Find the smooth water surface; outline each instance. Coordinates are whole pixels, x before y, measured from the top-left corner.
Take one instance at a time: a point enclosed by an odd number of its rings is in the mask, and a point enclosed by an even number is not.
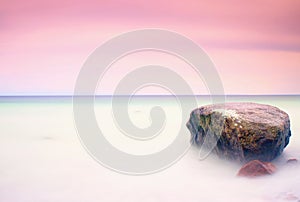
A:
[[[114,172],[102,166],[91,157],[82,146],[77,134],[73,118],[72,97],[0,97],[0,123],[1,127],[0,142],[0,201],[26,202],[33,201],[75,201],[141,201],[145,202],[160,201],[238,201],[248,202],[273,201],[300,201],[300,164],[288,165],[284,162],[289,158],[294,157],[300,159],[300,96],[227,96],[227,101],[252,101],[276,106],[290,114],[292,135],[290,143],[281,156],[273,162],[279,169],[274,175],[255,179],[248,179],[235,177],[240,165],[234,163],[221,160],[212,155],[204,161],[197,160],[198,150],[192,147],[182,159],[169,168],[161,172],[144,176],[129,176]],[[165,111],[166,119],[165,127],[157,137],[142,144],[122,135],[114,124],[109,97],[96,97],[95,112],[99,126],[103,129],[107,139],[122,151],[138,155],[159,151],[170,144],[181,126],[187,122],[190,111],[181,113],[180,107],[174,98],[167,97],[148,97],[139,97],[131,101],[128,110],[130,119],[134,125],[140,128],[145,128],[152,124],[149,115],[152,106],[160,105]],[[199,105],[208,104],[210,100],[206,97],[198,97]],[[189,141],[189,131],[186,129],[186,141]],[[187,104],[191,98],[185,97]],[[122,98],[119,99],[120,104],[124,104]]]

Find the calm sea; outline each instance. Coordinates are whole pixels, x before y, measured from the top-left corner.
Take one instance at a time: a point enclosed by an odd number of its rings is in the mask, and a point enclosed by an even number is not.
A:
[[[158,173],[142,176],[133,176],[120,174],[104,167],[94,160],[86,151],[79,140],[75,124],[71,96],[12,96],[0,97],[0,201],[63,201],[125,201],[173,201],[242,201],[246,202],[275,201],[300,201],[300,164],[288,165],[284,162],[289,158],[300,158],[300,96],[296,95],[284,96],[226,96],[226,102],[254,102],[276,106],[289,114],[291,121],[292,138],[289,144],[282,155],[273,162],[279,168],[274,175],[255,179],[236,178],[236,174],[241,165],[221,160],[212,155],[204,161],[197,160],[198,150],[193,147],[174,165]],[[189,114],[194,108],[192,97],[184,96],[177,98],[170,96],[154,96],[116,97],[112,105],[112,98],[107,96],[98,96],[95,100],[95,114],[98,124],[108,141],[121,151],[137,155],[147,155],[158,152],[169,145],[176,136],[181,126],[185,127]],[[154,122],[151,118],[151,110],[156,105],[163,109],[166,121],[160,135],[148,141],[139,144],[127,137],[122,136],[120,125],[116,124],[116,116],[119,116],[118,111],[114,113],[112,108],[121,109],[125,106],[130,121],[134,126],[143,130],[150,126]],[[209,96],[197,96],[197,106],[211,103]],[[189,141],[189,130],[184,131],[186,137],[185,141]],[[180,103],[185,105],[184,109]]]

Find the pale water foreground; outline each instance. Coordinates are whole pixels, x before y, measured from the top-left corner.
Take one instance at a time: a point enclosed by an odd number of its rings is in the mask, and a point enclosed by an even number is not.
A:
[[[223,201],[241,201],[246,202],[275,201],[300,201],[300,164],[288,165],[284,162],[291,157],[300,159],[300,100],[300,96],[229,96],[226,101],[252,101],[276,106],[290,114],[292,135],[290,143],[283,153],[274,163],[279,170],[272,176],[251,179],[237,178],[236,173],[241,165],[221,160],[212,155],[204,161],[198,160],[198,150],[194,148],[190,149],[182,159],[169,168],[161,172],[144,176],[130,176],[111,171],[97,163],[83,148],[77,135],[73,119],[72,102],[70,97],[1,97],[0,102],[0,121],[1,125],[0,144],[0,201],[18,202],[47,201],[75,201],[141,201],[145,202],[164,201]],[[148,154],[159,151],[168,145],[176,135],[180,124],[186,124],[190,112],[184,112],[181,120],[180,107],[169,97],[141,97],[132,100],[128,110],[132,122],[139,127],[146,127],[150,125],[149,114],[151,106],[160,105],[165,109],[166,119],[165,130],[151,142],[146,142],[141,145],[135,144],[118,133],[117,127],[113,124],[114,120],[111,116],[109,98],[98,97],[95,106],[95,111],[99,126],[104,132],[107,139],[120,150],[137,155]],[[198,97],[199,105],[210,103],[206,97]],[[186,141],[189,141],[189,131],[186,130]],[[192,98],[186,97],[186,103]],[[124,98],[120,98],[120,103],[122,104]]]

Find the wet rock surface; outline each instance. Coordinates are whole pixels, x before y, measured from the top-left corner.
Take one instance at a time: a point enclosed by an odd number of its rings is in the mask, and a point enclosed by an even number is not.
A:
[[[295,158],[291,158],[287,160],[287,163],[290,164],[297,164],[298,162],[299,161]]]
[[[244,165],[239,171],[237,175],[239,176],[250,177],[256,177],[260,176],[269,175],[273,174],[276,170],[276,168],[272,163],[268,162],[264,162],[257,160],[253,160]]]
[[[252,103],[225,103],[227,104],[208,105],[194,110],[191,114],[187,126],[191,134],[191,142],[196,145],[210,148],[214,148],[213,152],[219,156],[228,159],[236,160],[242,162],[247,162],[252,160],[271,161],[282,153],[284,148],[288,145],[291,134],[290,127],[290,122],[288,114],[274,106]]]

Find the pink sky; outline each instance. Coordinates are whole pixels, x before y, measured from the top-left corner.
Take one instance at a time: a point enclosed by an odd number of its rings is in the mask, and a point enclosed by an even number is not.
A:
[[[160,28],[175,31],[188,37],[203,47],[213,60],[221,76],[226,94],[300,94],[300,1],[295,0],[277,1],[240,1],[236,0],[222,1],[213,0],[209,1],[161,1],[156,0],[150,1],[101,1],[90,0],[82,1],[76,0],[60,1],[56,0],[48,1],[30,0],[26,1],[16,0],[2,0],[0,4],[0,69],[0,95],[53,94],[72,94],[77,76],[84,61],[95,48],[105,41],[118,34],[136,29],[151,28]],[[107,93],[113,90],[108,87]],[[109,75],[113,78],[119,76]],[[118,70],[113,72],[118,75]]]

